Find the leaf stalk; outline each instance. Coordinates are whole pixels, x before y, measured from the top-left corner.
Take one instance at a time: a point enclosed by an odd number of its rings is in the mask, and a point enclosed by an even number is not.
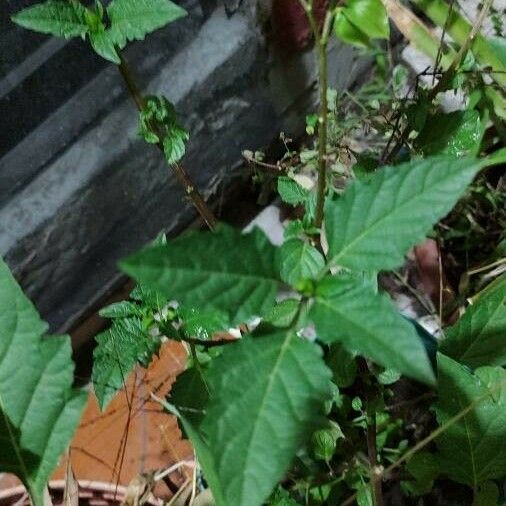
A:
[[[318,166],[317,199],[315,217],[314,223],[316,228],[321,228],[323,221],[324,207],[327,179],[327,150],[328,128],[328,108],[327,99],[328,77],[328,64],[327,49],[330,30],[334,14],[334,10],[332,5],[327,9],[325,18],[321,32],[317,21],[314,14],[313,4],[313,0],[299,0],[301,5],[304,9],[314,38],[317,50],[318,68],[319,104],[318,152]]]

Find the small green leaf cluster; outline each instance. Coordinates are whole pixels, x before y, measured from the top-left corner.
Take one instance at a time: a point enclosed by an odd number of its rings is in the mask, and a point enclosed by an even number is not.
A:
[[[198,312],[191,308],[185,308],[161,295],[158,291],[139,285],[130,293],[130,300],[113,303],[100,311],[100,316],[112,320],[109,328],[95,337],[97,345],[94,352],[92,380],[99,407],[104,410],[117,392],[124,388],[127,377],[137,365],[147,367],[160,348],[165,339],[180,340],[193,338],[199,342],[210,340],[213,334],[227,329],[227,320],[224,315],[217,311]]]
[[[128,41],[143,40],[146,35],[186,15],[186,11],[169,0],[112,0],[105,9],[99,0],[95,0],[94,8],[84,6],[77,0],[46,0],[48,1],[24,9],[12,17],[13,21],[19,25],[35,31],[65,38],[81,37],[83,39],[88,38],[95,52],[107,60],[117,64],[121,62],[118,51],[126,46]]]
[[[158,323],[169,324],[177,318],[176,310],[166,303],[165,299],[152,290],[139,286],[130,294],[132,300],[114,303],[100,311],[102,317],[113,319],[110,328],[96,336],[97,347],[94,352],[94,364],[92,378],[94,389],[100,408],[104,409],[119,390],[124,387],[127,377],[137,364],[146,367],[161,346],[161,338],[157,328]]]
[[[162,144],[166,159],[169,164],[177,163],[184,155],[186,150],[185,143],[189,138],[188,132],[179,124],[176,112],[173,104],[165,96],[147,96],[144,109],[140,112],[139,121],[139,135],[147,142],[153,144]]]

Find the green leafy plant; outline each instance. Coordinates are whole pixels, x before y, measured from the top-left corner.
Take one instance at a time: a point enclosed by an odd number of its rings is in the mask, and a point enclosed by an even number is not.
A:
[[[191,233],[161,246],[152,246],[123,262],[121,267],[139,282],[200,311],[217,310],[229,314],[229,324],[249,321],[252,317],[267,315],[275,302],[276,286],[285,280],[298,292],[298,303],[292,309],[293,317],[281,334],[260,327],[237,342],[223,343],[224,350],[202,374],[210,392],[203,419],[197,428],[213,457],[213,474],[217,475],[226,504],[261,504],[287,469],[297,450],[307,444],[325,404],[330,398],[330,373],[321,357],[326,343],[339,342],[351,353],[360,355],[429,384],[433,384],[434,376],[426,351],[414,327],[400,316],[385,296],[378,294],[361,274],[366,269],[392,268],[402,262],[404,252],[420,238],[421,230],[430,230],[430,224],[449,209],[481,166],[481,162],[471,159],[454,160],[446,157],[437,157],[379,171],[367,185],[353,183],[337,201],[329,200],[325,223],[328,231],[329,251],[325,256],[308,243],[294,246],[291,238],[278,250],[268,244],[260,232],[244,235],[222,227],[211,233]],[[334,213],[345,221],[348,213],[334,211],[334,205],[348,210],[357,199],[363,209],[377,209],[378,214],[353,221],[357,228],[348,234],[331,219]],[[396,217],[404,200],[418,210],[416,226],[404,227],[405,220],[396,225]],[[316,326],[317,343],[307,342],[298,335],[312,322]],[[378,237],[390,234],[393,251],[383,257]],[[316,404],[311,408],[304,404],[306,394]],[[389,203],[387,211],[375,203],[380,195],[382,204]],[[333,241],[334,230],[341,230],[338,243]],[[303,417],[310,414],[315,417],[309,426]],[[292,441],[284,451],[281,445],[285,439]],[[323,384],[317,388],[315,382],[321,374]],[[340,267],[335,275],[328,272],[331,267]],[[252,456],[240,464],[239,456]],[[421,191],[424,196],[417,202],[416,194]],[[289,419],[297,423],[290,430]],[[405,175],[409,174],[409,183],[404,184]],[[268,454],[269,472],[264,461]],[[368,228],[368,223],[375,223],[374,229]],[[402,199],[398,195],[399,189],[403,190]],[[297,391],[296,401],[290,397]],[[277,444],[278,451],[269,452]],[[438,175],[432,184],[432,174]],[[205,249],[206,257],[199,253]]]
[[[280,246],[274,246],[258,228],[246,234],[216,221],[178,163],[184,153],[188,134],[180,124],[173,105],[164,97],[141,95],[119,51],[125,44],[182,16],[184,11],[167,0],[112,1],[105,10],[98,2],[93,10],[76,2],[49,1],[21,12],[13,19],[21,25],[58,36],[88,38],[96,52],[117,63],[140,113],[140,136],[159,147],[211,230],[189,232],[171,240],[161,239],[123,260],[119,267],[138,283],[128,299],[101,310],[112,325],[97,337],[92,380],[101,409],[106,407],[136,365],[147,366],[166,339],[181,342],[188,354],[187,368],[179,375],[167,399],[157,399],[167,412],[177,416],[183,433],[191,442],[216,506],[351,504],[382,506],[395,481],[408,496],[428,496],[442,477],[473,491],[473,505],[497,503],[506,465],[505,375],[506,285],[504,274],[474,292],[469,305],[463,297],[455,303],[465,312],[450,326],[443,329],[440,341],[402,313],[377,279],[402,266],[411,248],[439,230],[456,204],[470,198],[468,188],[487,177],[491,166],[504,163],[504,153],[495,149],[503,132],[501,77],[481,78],[486,65],[504,65],[489,49],[499,44],[478,34],[491,2],[485,2],[475,26],[469,26],[456,8],[448,11],[441,0],[414,1],[435,23],[448,31],[456,46],[445,47],[415,15],[396,0],[353,0],[328,3],[321,23],[313,0],[300,0],[314,38],[319,74],[319,110],[305,119],[311,147],[291,152],[273,166],[253,155],[246,157],[252,164],[274,173],[276,192],[293,213]],[[372,82],[354,94],[327,89],[327,48],[332,35],[375,57],[377,72]],[[389,16],[406,36],[434,59],[439,81],[432,86],[419,85],[415,93],[400,96],[408,80],[406,68],[390,65],[380,42],[390,36]],[[6,406],[0,386],[1,408],[6,415],[0,433],[21,441],[21,453],[36,448],[27,444],[30,432]],[[439,93],[458,89],[470,95],[464,110],[447,113],[438,104]],[[37,502],[55,457],[34,480],[16,467]],[[369,150],[358,150],[348,137],[364,129],[368,127]],[[422,404],[426,415],[423,421],[409,419],[404,408]],[[397,399],[406,385],[423,393],[415,399]],[[0,306],[13,299],[0,291]],[[490,265],[501,268],[504,259],[496,259]],[[438,325],[445,323],[441,307]],[[68,384],[64,399],[72,398]],[[52,456],[62,452],[60,443]],[[233,327],[234,335],[222,336]],[[32,341],[45,331],[37,330]]]
[[[60,37],[69,38],[75,37],[88,38],[94,50],[105,59],[117,64],[121,62],[117,50],[125,47],[128,41],[143,40],[146,35],[186,15],[185,10],[168,0],[114,0],[106,8],[97,0],[93,8],[86,7],[77,0],[49,0],[43,3],[34,5],[16,14],[12,19],[19,25],[32,30]]]

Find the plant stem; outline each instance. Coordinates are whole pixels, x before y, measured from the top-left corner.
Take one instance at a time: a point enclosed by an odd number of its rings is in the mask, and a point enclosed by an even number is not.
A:
[[[359,369],[362,382],[365,400],[365,410],[367,427],[366,430],[366,438],[370,472],[370,482],[374,506],[383,506],[382,483],[382,478],[383,468],[378,465],[378,461],[376,437],[377,430],[376,421],[375,400],[380,393],[373,383],[373,379],[366,360],[360,357],[357,362]]]
[[[257,160],[245,150],[242,154],[244,159],[249,163],[256,166],[260,170],[272,175],[278,176],[286,174],[288,168],[279,162],[276,164],[272,164]]]
[[[191,346],[202,346],[206,348],[210,348],[219,346],[223,346],[235,343],[239,340],[237,339],[230,339],[210,340],[206,340],[194,338],[184,338],[180,340],[187,343]]]
[[[328,109],[327,98],[328,76],[328,69],[327,48],[330,30],[334,13],[333,4],[328,7],[321,33],[313,11],[313,0],[299,0],[300,4],[304,8],[315,42],[317,49],[318,64],[319,102],[318,155],[318,169],[317,198],[315,218],[315,227],[321,228],[323,220],[327,178],[327,153]]]
[[[471,276],[491,269],[497,266],[498,266],[502,265],[506,263],[506,258],[500,258],[500,259],[496,261],[481,267],[477,268],[467,271],[468,276]]]
[[[368,453],[370,468],[371,490],[372,488],[373,501],[375,506],[383,506],[382,485],[382,469],[378,467],[376,440],[376,412],[369,412],[367,415],[367,441]]]
[[[202,368],[202,366],[198,358],[198,354],[197,353],[195,344],[191,343],[189,344],[191,356],[195,367],[202,380],[207,391],[209,393],[210,391],[206,381],[204,372]]]
[[[144,98],[140,89],[137,84],[126,60],[121,52],[117,51],[120,59],[120,63],[118,66],[119,71],[131,96],[134,101],[139,112],[140,112],[146,107],[146,102]]]
[[[177,163],[171,165],[175,175],[190,200],[204,221],[211,230],[215,228],[217,224],[217,220],[213,213],[181,164]],[[146,106],[146,101],[131,72],[127,62],[119,50],[118,52],[120,59],[119,70],[125,82],[125,84],[140,113]],[[159,134],[160,141],[155,145],[164,153],[163,136]]]
[[[320,103],[319,118],[318,141],[319,146],[318,155],[318,174],[317,197],[315,220],[315,225],[318,229],[322,226],[324,210],[324,206],[327,178],[327,139],[328,117],[327,91],[328,83],[327,52],[327,45],[320,41],[318,45],[319,84],[319,91]]]

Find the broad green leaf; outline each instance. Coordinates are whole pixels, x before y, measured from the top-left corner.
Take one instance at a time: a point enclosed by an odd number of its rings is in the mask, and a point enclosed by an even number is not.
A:
[[[390,385],[396,382],[400,379],[401,375],[399,372],[394,369],[388,368],[383,371],[377,375],[378,382],[381,384],[386,385]]]
[[[505,163],[506,163],[506,147],[504,147],[497,150],[492,153],[485,159],[487,167],[490,167],[496,165],[501,165]]]
[[[360,397],[354,397],[351,402],[351,406],[353,410],[360,412],[362,411],[363,406],[362,399],[361,401]]]
[[[504,67],[506,67],[506,39],[503,37],[490,37],[487,41],[490,46],[498,59],[499,59]]]
[[[300,304],[300,301],[296,299],[285,299],[277,304],[268,312],[264,318],[265,321],[270,324],[277,327],[288,327],[294,320],[298,312]]]
[[[185,129],[176,124],[171,127],[163,141],[164,152],[166,159],[169,164],[173,164],[182,159],[186,151],[186,147],[185,142],[189,140],[189,134]]]
[[[494,297],[497,293],[501,294],[504,293],[506,282],[506,274],[502,274],[502,275],[496,278],[491,282],[484,288],[473,297],[474,302],[478,301],[485,300],[485,298]],[[506,248],[506,240],[503,240],[498,246],[499,250],[497,251],[502,251],[503,248]]]
[[[172,387],[168,397],[169,403],[175,407],[195,429],[198,429],[202,421],[207,403],[209,399],[209,392],[200,372],[196,367],[191,367],[178,375],[175,382]]]
[[[367,48],[370,44],[369,37],[351,22],[346,16],[344,8],[337,8],[334,19],[334,32],[339,39],[348,44],[363,48]]]
[[[228,328],[228,319],[225,313],[214,311],[204,311],[184,308],[180,308],[179,312],[182,322],[181,330],[186,336],[204,340],[211,339],[216,332],[223,331]]]
[[[143,327],[140,318],[126,318],[114,320],[110,329],[96,336],[97,346],[94,351],[94,355],[92,379],[94,386],[94,390],[100,407],[103,411],[117,392],[123,388],[128,377],[137,363],[146,367],[150,362],[154,354],[158,352],[161,343],[159,339],[150,335]]]
[[[340,275],[326,278],[317,286],[315,301],[308,316],[315,324],[318,337],[327,343],[340,342],[350,353],[358,353],[386,367],[395,369],[407,376],[429,384],[434,384],[434,377],[429,359],[414,327],[398,313],[392,302],[386,296],[375,294],[371,288],[350,275]]]
[[[421,241],[434,223],[448,213],[481,167],[482,161],[468,158],[456,159],[452,157],[444,156],[412,161],[395,167],[387,167],[375,173],[369,182],[354,181],[348,187],[341,198],[335,201],[329,200],[326,207],[325,222],[326,235],[329,245],[329,258],[332,264],[346,267],[357,270],[372,271],[392,269],[402,264],[405,254],[411,246]]]
[[[24,482],[35,506],[43,506],[43,490],[72,436],[77,425],[86,400],[85,392],[72,389],[74,367],[71,357],[71,346],[69,337],[44,337],[47,327],[15,281],[5,263],[0,258],[0,454],[0,472],[13,472]]]
[[[337,442],[340,438],[344,439],[345,437],[340,427],[336,422],[329,420],[329,427],[317,430],[312,437],[313,452],[316,459],[328,462],[330,461],[334,454],[337,446]]]
[[[447,154],[455,157],[459,157],[478,154],[484,130],[479,112],[475,110],[467,110],[465,111],[457,111],[449,113],[438,113],[427,117],[424,126],[415,141],[416,147],[426,156],[438,154]]]
[[[506,275],[503,275],[501,284],[497,286],[495,290],[483,294],[474,304],[469,306],[464,314],[455,325],[445,330],[445,337],[440,346],[440,350],[446,355],[473,368],[488,365],[506,366]]]
[[[319,121],[319,116],[316,114],[309,114],[311,115],[306,115],[306,133],[309,135],[314,135]]]
[[[116,64],[120,64],[121,62],[113,41],[110,35],[109,30],[102,30],[98,31],[89,33],[89,37],[91,45],[94,50],[98,55],[111,62]]]
[[[277,189],[280,196],[283,201],[284,202],[291,205],[298,205],[304,203],[308,198],[310,192],[306,189],[299,185],[296,181],[289,177],[285,176],[278,177],[277,185]]]
[[[491,86],[486,86],[483,91],[486,98],[492,107],[495,114],[497,116],[504,121],[506,121],[506,98],[504,93],[496,89]]]
[[[347,350],[342,344],[337,342],[332,344],[325,360],[328,366],[331,370],[333,374],[333,382],[340,388],[346,388],[350,386],[354,383],[357,373],[357,367],[354,355]]]
[[[285,228],[284,233],[284,239],[287,240],[295,238],[299,238],[303,237],[305,230],[304,221],[296,219],[298,220],[293,220],[288,222]]]
[[[222,226],[214,232],[190,233],[168,242],[166,246],[151,246],[125,260],[121,264],[122,269],[143,284],[155,289],[170,298],[176,299],[185,307],[191,307],[201,310],[215,310],[227,313],[233,323],[240,323],[253,316],[265,314],[274,304],[278,283],[276,248],[269,243],[265,235],[256,228],[251,234],[243,234],[229,227]]]
[[[168,299],[155,290],[142,285],[137,285],[130,294],[130,298],[140,303],[144,308],[144,306],[154,310],[159,311],[167,304]]]
[[[434,481],[441,472],[439,461],[436,455],[427,451],[416,452],[406,465],[406,467],[409,472],[415,479],[403,482],[402,483],[403,489],[413,495],[418,496],[428,494],[433,488]]]
[[[23,27],[34,31],[66,38],[79,37],[84,37],[89,29],[85,16],[86,11],[85,7],[76,0],[49,0],[43,3],[36,4],[23,10],[12,16],[12,21]]]
[[[121,301],[112,304],[100,310],[99,313],[103,318],[125,318],[133,316],[142,316],[143,311],[141,306],[133,302],[127,301]]]
[[[406,107],[405,112],[409,127],[418,132],[422,131],[428,116],[430,109],[430,104],[428,100],[419,100]]]
[[[359,30],[369,38],[387,39],[390,33],[387,12],[381,0],[349,0],[346,4],[344,11],[346,18]]]
[[[299,503],[298,503],[290,497],[289,493],[280,486],[274,493],[266,505],[271,506],[299,506]]]
[[[321,253],[314,247],[307,242],[297,239],[290,239],[281,246],[279,254],[280,258],[280,275],[283,281],[295,287],[302,280],[316,278],[324,267],[325,261]]]
[[[362,482],[357,489],[357,495],[356,499],[357,503],[357,506],[374,506],[371,490],[371,487],[366,484]]]
[[[146,35],[186,15],[187,14],[185,10],[169,0],[113,0],[106,9],[111,23],[110,36],[116,46],[123,48],[128,41],[137,40],[143,40]]]
[[[473,404],[473,409],[456,422],[450,425],[436,440],[442,472],[451,479],[470,486],[475,489],[485,481],[503,477],[506,466],[506,370],[499,367],[481,367],[473,374],[464,366],[440,353],[438,357],[438,381],[439,399],[435,406],[438,424],[443,425],[456,415]]]
[[[37,470],[40,465],[40,457],[26,450],[19,445],[21,438],[21,433],[12,423],[6,414],[3,409],[3,405],[0,402],[0,443],[2,450],[2,454],[0,458],[0,470],[3,472],[11,473],[21,477],[25,475],[37,474]],[[32,496],[36,495],[32,490]],[[35,501],[39,500],[34,496]]]
[[[330,398],[331,374],[323,362],[319,347],[300,338],[292,331],[259,337],[245,337],[237,343],[225,347],[223,353],[211,363],[206,378],[212,394],[201,429],[205,435],[216,466],[216,470],[227,505],[242,506],[258,506],[266,499],[287,471],[297,451],[307,444],[314,431],[322,426],[324,419],[322,415],[325,401]]]
[[[479,487],[475,494],[472,506],[492,506],[500,504],[499,502],[500,494],[499,489],[496,483],[491,481],[489,481],[484,483]]]

